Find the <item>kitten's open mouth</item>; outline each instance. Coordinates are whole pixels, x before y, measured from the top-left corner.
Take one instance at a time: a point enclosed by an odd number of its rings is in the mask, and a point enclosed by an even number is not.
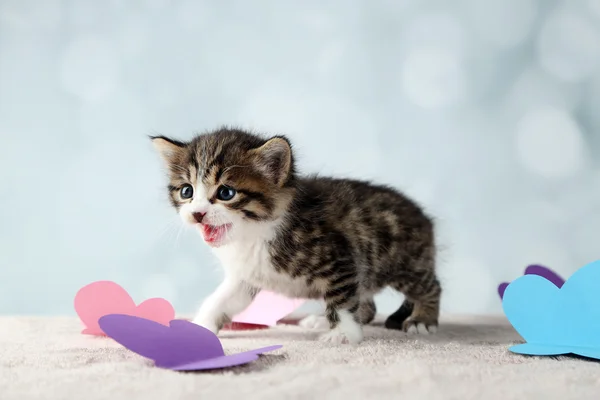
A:
[[[226,234],[228,230],[231,226],[231,224],[226,224],[217,226],[205,224],[201,224],[200,229],[202,233],[204,240],[210,245],[215,245],[219,243],[223,238]]]

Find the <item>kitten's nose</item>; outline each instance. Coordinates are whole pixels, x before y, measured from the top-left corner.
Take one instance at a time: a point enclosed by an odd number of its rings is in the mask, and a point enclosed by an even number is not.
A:
[[[200,212],[196,212],[192,214],[193,218],[199,223],[202,223],[202,221],[206,213]]]

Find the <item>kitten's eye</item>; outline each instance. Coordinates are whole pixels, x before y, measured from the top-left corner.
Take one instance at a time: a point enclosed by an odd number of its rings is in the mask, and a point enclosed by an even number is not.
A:
[[[232,188],[228,187],[224,185],[221,185],[217,190],[217,199],[223,201],[228,201],[232,199],[235,195],[236,194],[236,190]]]
[[[187,184],[180,189],[180,194],[183,199],[189,199],[193,197],[193,188],[191,185]]]

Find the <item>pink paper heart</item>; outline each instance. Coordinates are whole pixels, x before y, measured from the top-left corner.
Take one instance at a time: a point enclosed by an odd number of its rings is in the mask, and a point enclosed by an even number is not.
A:
[[[175,318],[175,312],[173,307],[167,300],[160,298],[154,298],[148,299],[136,306],[134,301],[124,288],[114,282],[108,281],[98,281],[89,284],[80,289],[76,294],[74,302],[75,310],[85,327],[82,333],[91,335],[102,336],[106,336],[100,327],[98,321],[101,317],[111,314],[120,314],[140,317],[154,321],[164,325],[168,326],[170,321]]]
[[[252,303],[244,311],[237,315],[231,320],[234,322],[256,324],[271,326],[275,326],[279,320],[287,316],[302,305],[307,300],[303,299],[293,299],[268,291],[262,291],[257,294]]]

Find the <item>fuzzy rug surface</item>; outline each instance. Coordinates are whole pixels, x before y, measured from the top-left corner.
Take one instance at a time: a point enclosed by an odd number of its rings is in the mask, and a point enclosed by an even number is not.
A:
[[[109,339],[81,335],[79,320],[68,317],[0,317],[0,400],[58,399],[99,400],[142,399],[146,400],[209,399],[428,399],[484,399],[489,400],[532,399],[600,399],[600,362],[568,357],[530,357],[511,354],[507,347],[522,340],[503,318],[479,317],[455,317],[443,319],[437,335],[422,336],[387,330],[379,325],[365,327],[365,342],[357,346],[324,344],[317,340],[318,332],[304,330],[298,326],[284,325],[263,331],[223,332],[220,335],[226,354],[281,343],[284,347],[245,366],[215,372],[187,373],[174,372],[153,367],[149,361],[128,351]]]

